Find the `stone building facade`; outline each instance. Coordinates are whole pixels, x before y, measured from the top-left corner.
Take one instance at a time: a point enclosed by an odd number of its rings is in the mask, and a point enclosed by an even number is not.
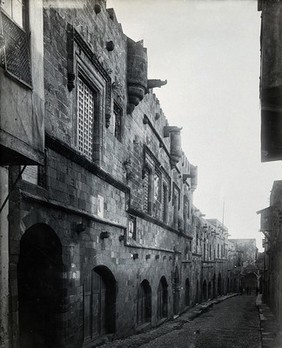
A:
[[[147,329],[183,312],[186,308],[207,299],[232,291],[228,255],[228,232],[226,227],[216,219],[207,220],[193,204],[193,193],[197,186],[197,167],[190,163],[181,149],[181,128],[169,124],[152,89],[165,85],[166,81],[147,78],[147,52],[142,42],[135,42],[125,35],[112,9],[107,9],[105,1],[72,0],[65,8],[60,1],[45,0],[42,14],[37,15],[43,23],[44,65],[40,73],[44,78],[45,121],[44,130],[45,155],[43,161],[19,163],[9,168],[10,183],[17,183],[9,196],[9,295],[10,347],[89,347],[105,338],[112,339]],[[1,16],[7,16],[6,8],[1,8]]]
[[[270,198],[270,206],[257,212],[261,215],[261,231],[265,237],[263,241],[264,252],[263,273],[262,277],[263,283],[263,299],[271,308],[278,320],[282,322],[282,180],[278,180],[273,182]]]
[[[264,162],[269,161],[282,160],[282,72],[282,47],[281,43],[282,29],[282,0],[258,0],[258,10],[261,11],[261,34],[260,38],[261,58],[260,90],[261,112],[261,160]]]
[[[9,281],[13,266],[13,259],[9,257],[9,232],[11,228],[9,216],[10,203],[9,198],[21,176],[16,176],[13,182],[9,181],[9,168],[30,165],[42,165],[44,161],[44,90],[43,67],[43,8],[41,0],[29,0],[29,17],[22,1],[13,1],[9,0],[0,2],[0,347],[7,347],[10,343],[9,327],[10,313],[10,286]]]
[[[257,266],[258,250],[256,246],[256,239],[229,239],[229,243],[233,246],[230,248],[229,257],[233,266],[233,271],[239,281],[237,291],[251,293],[259,292],[261,275],[259,270]]]

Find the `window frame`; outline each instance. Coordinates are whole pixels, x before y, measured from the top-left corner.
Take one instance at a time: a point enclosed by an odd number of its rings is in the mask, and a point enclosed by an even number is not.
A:
[[[168,223],[167,215],[165,221],[163,220],[164,215],[163,211],[164,209],[163,195],[164,185],[167,187],[166,202],[165,201],[166,212],[168,212],[168,203],[171,199],[171,178],[161,165],[157,159],[146,145],[144,145],[143,156],[143,160],[142,179],[146,178],[145,177],[145,172],[149,170],[149,181],[151,188],[149,194],[149,207],[148,211],[145,211],[144,206],[144,200],[143,203],[143,212],[149,215],[153,218],[162,221],[166,224]],[[158,198],[155,197],[154,184],[154,179],[157,175],[159,179],[159,189]]]
[[[11,5],[11,15],[6,11],[1,3],[0,4],[0,10],[15,24],[22,30],[27,33],[28,33],[29,29],[29,0],[21,0],[22,2],[22,24],[19,23],[15,18],[13,14],[13,3],[17,2],[17,0],[4,0],[8,2],[9,1]]]
[[[128,218],[128,237],[133,239],[136,240],[137,238],[136,224],[137,225],[136,217],[132,215],[129,215]],[[133,227],[133,231],[131,233],[130,228],[130,223],[132,223]]]
[[[103,147],[103,140],[104,138],[103,127],[105,115],[104,114],[105,92],[105,85],[99,75],[95,68],[88,59],[86,55],[81,52],[80,56],[77,56],[76,61],[76,90],[74,103],[73,122],[74,125],[73,130],[73,140],[74,146],[80,155],[92,162],[95,162],[96,164],[100,164],[103,155],[102,151]],[[93,127],[92,136],[92,154],[91,158],[83,154],[78,148],[78,79],[82,80],[93,93],[94,103]]]
[[[113,106],[114,120],[114,135],[117,140],[122,143],[123,129],[123,109],[120,105],[120,104],[115,101],[114,102]],[[116,134],[117,124],[117,116],[118,114],[120,118],[119,133],[118,135]]]
[[[97,124],[96,120],[97,118],[96,113],[97,115],[97,110],[98,94],[96,90],[92,88],[92,86],[87,83],[87,81],[80,73],[77,78],[77,84],[76,105],[76,143],[77,149],[79,153],[87,158],[92,161],[93,160],[94,152],[94,141],[95,131]],[[92,124],[90,144],[91,148],[89,151],[90,152],[90,156],[88,156],[85,152],[85,140],[83,140],[82,145],[83,151],[80,150],[79,145],[79,131],[80,133],[79,125],[80,117],[79,108],[80,86],[79,88],[80,82],[86,86],[90,92],[92,96],[93,102],[93,113],[91,117],[92,117]],[[82,132],[85,133],[85,127],[83,126]],[[88,123],[90,118],[88,114]],[[83,139],[85,138],[84,136]]]
[[[151,215],[152,213],[152,197],[153,193],[152,184],[152,168],[147,164],[146,164],[143,169],[143,192],[144,196],[143,203],[143,210],[146,214]],[[147,195],[146,197],[145,194],[145,178],[147,172],[148,178],[148,184]],[[145,200],[147,196],[147,207],[145,209]]]

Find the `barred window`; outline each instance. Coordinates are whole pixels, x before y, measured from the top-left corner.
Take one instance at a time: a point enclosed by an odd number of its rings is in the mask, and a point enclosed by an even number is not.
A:
[[[144,171],[144,183],[143,181],[144,189],[144,199],[143,208],[146,213],[150,213],[150,200],[151,188],[150,177],[150,173],[149,169],[146,168]]]
[[[0,48],[0,64],[9,74],[30,87],[32,86],[31,70],[30,41],[26,29],[28,14],[26,10],[26,0],[6,0],[1,2],[0,3],[0,20],[2,28],[0,24],[0,31],[2,29],[4,37],[5,46]]]
[[[163,184],[162,199],[162,218],[164,223],[168,222],[167,221],[167,209],[168,193],[168,188],[166,184]]]
[[[94,115],[94,110],[95,106],[94,101],[94,93],[82,79],[78,77],[78,86],[77,109],[77,144],[79,152],[87,157],[87,158],[92,159],[93,153],[93,137]]]

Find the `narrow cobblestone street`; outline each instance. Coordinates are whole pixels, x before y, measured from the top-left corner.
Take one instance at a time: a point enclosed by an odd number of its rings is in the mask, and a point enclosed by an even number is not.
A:
[[[153,341],[140,347],[148,348],[157,347],[167,348],[171,347],[184,348],[192,347],[199,348],[245,348],[259,347],[259,321],[257,309],[255,306],[255,298],[252,296],[237,296],[214,306],[209,312],[205,313],[191,322],[184,325],[180,330],[176,330]]]
[[[230,298],[220,303],[214,305],[205,313],[191,321],[191,310],[185,313],[174,321],[165,323],[162,327],[156,330],[160,332],[158,337],[155,329],[149,332],[105,345],[102,347],[129,348],[139,347],[146,348],[173,348],[252,348],[256,348],[260,347],[260,343],[259,328],[260,330],[258,311],[255,304],[255,297],[244,295]]]

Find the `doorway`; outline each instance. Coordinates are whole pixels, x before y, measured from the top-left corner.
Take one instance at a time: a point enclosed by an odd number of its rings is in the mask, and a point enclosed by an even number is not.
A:
[[[27,230],[24,234],[20,242],[20,253],[18,267],[18,291],[19,315],[20,348],[46,348],[59,346],[60,337],[58,328],[59,312],[63,296],[62,271],[63,273],[62,250],[61,242],[55,232],[48,226],[44,224],[36,224]]]

